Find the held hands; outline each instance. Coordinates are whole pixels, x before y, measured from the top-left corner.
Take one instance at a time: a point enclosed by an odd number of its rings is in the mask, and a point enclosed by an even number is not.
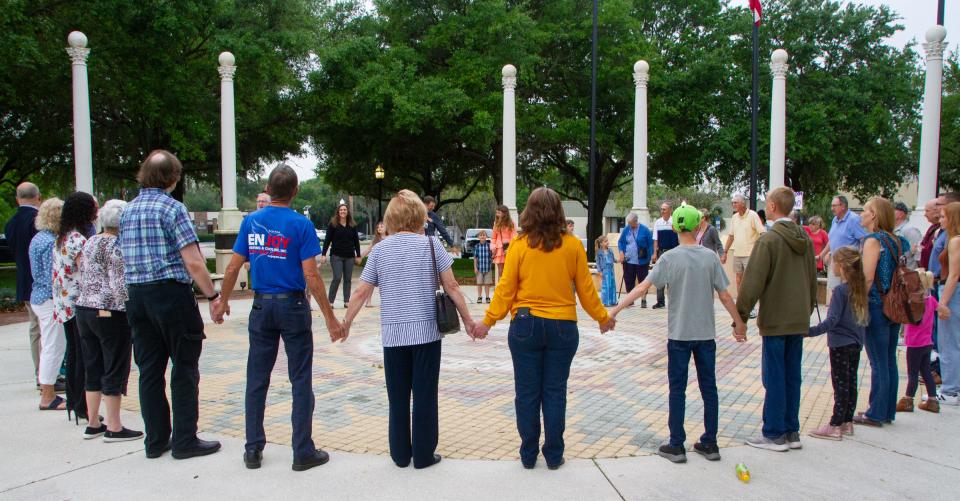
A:
[[[472,326],[468,324],[467,328],[467,332],[473,340],[480,339],[485,339],[489,332],[490,327],[482,322],[473,322]]]
[[[229,304],[219,297],[218,298],[208,303],[211,318],[214,323],[221,324],[224,322],[224,315],[229,315],[230,311]]]
[[[735,339],[738,343],[742,343],[746,341],[747,337],[746,335],[747,331],[747,327],[745,323],[741,321],[734,323],[733,335]]]
[[[326,264],[327,260],[327,256],[325,255],[321,255],[320,259],[320,263],[321,265]]]
[[[362,261],[362,258],[358,257],[355,258],[355,263],[356,265],[360,265]]]
[[[726,264],[727,258],[727,252],[723,252],[725,253],[720,257],[721,264]]]
[[[345,318],[343,322],[336,321],[338,320],[332,316],[326,319],[326,323],[332,343],[339,341],[343,343],[349,335],[349,331],[350,323]]]
[[[616,324],[616,320],[612,315],[607,322],[601,323],[599,325],[600,330],[601,334],[605,334],[605,333],[614,329]]]
[[[944,303],[939,303],[936,309],[939,319],[946,320],[950,318],[951,313],[948,307]]]

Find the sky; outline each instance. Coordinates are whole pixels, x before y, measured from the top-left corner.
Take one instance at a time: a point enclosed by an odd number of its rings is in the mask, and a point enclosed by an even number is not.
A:
[[[842,2],[846,4],[851,3],[870,5],[887,5],[902,18],[900,23],[906,28],[896,34],[888,40],[889,44],[898,47],[902,47],[913,40],[919,44],[925,41],[924,32],[936,23],[938,0],[855,0]],[[945,4],[945,27],[947,31],[947,40],[950,50],[956,50],[960,36],[960,2],[948,0]],[[301,157],[289,157],[286,162],[296,170],[301,181],[315,177],[314,169],[317,163],[317,158],[311,153]],[[732,5],[742,4],[745,8],[749,4],[749,0],[733,0]],[[918,46],[915,50],[922,56],[922,48]],[[371,176],[373,176],[373,166],[371,166]],[[304,146],[308,151],[310,147]]]

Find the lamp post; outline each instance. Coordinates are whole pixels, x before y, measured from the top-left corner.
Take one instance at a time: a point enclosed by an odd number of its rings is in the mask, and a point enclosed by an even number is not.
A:
[[[385,172],[382,166],[378,165],[375,170],[375,176],[377,180],[378,188],[378,222],[382,220],[382,192],[383,180],[385,176]]]

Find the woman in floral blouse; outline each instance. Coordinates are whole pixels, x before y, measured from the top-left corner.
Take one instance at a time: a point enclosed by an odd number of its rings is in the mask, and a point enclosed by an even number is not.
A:
[[[127,298],[123,260],[117,238],[120,221],[126,202],[119,200],[109,200],[98,213],[104,231],[90,238],[83,247],[83,272],[80,281],[80,292],[76,304],[76,319],[82,344],[85,373],[86,402],[90,421],[99,425],[88,429],[83,438],[90,439],[102,435],[104,443],[141,439],[144,433],[124,428],[120,419],[120,396],[125,394],[131,359],[131,330],[126,318],[125,305]],[[98,420],[101,399],[106,407],[105,421],[101,424]]]
[[[97,218],[98,206],[96,201],[89,193],[75,192],[66,199],[63,206],[60,227],[54,247],[53,258],[53,295],[54,319],[63,326],[67,341],[66,356],[67,382],[66,392],[67,398],[67,410],[75,413],[77,417],[87,419],[86,401],[83,394],[84,380],[84,368],[81,345],[75,315],[75,303],[79,295],[82,269],[82,252],[86,239],[81,232],[90,226]]]

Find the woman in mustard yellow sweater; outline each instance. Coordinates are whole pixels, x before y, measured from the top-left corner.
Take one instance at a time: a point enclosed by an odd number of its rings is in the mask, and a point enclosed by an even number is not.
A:
[[[564,214],[559,196],[550,188],[538,188],[532,192],[520,217],[521,235],[511,242],[501,278],[482,324],[478,323],[474,330],[474,336],[484,337],[492,326],[509,313],[511,317],[508,340],[514,366],[517,426],[521,439],[520,454],[523,467],[534,468],[538,454],[541,410],[545,431],[542,451],[549,469],[557,469],[563,462],[567,382],[573,358],[577,350],[579,338],[574,287],[585,311],[599,323],[601,332],[612,329],[615,323],[601,303],[588,269],[586,252],[579,239],[566,233]]]

